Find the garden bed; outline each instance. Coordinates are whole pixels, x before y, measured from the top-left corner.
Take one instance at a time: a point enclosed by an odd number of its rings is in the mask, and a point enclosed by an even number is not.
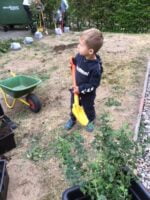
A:
[[[70,57],[75,54],[76,50],[74,44],[78,42],[79,33],[70,33],[57,37],[54,35],[47,36],[43,40],[36,42],[31,46],[23,46],[22,51],[13,52],[9,51],[1,55],[0,66],[1,73],[0,78],[4,78],[8,77],[7,70],[10,69],[17,74],[28,74],[41,78],[43,82],[41,86],[35,90],[42,102],[43,106],[41,112],[36,115],[31,113],[19,104],[12,110],[8,110],[4,107],[7,114],[18,124],[18,129],[14,132],[18,147],[9,153],[11,160],[8,164],[8,171],[11,178],[8,194],[8,200],[24,200],[28,199],[37,200],[60,200],[62,192],[72,184],[68,177],[73,176],[72,168],[77,167],[71,159],[73,154],[70,154],[68,162],[72,162],[71,168],[67,168],[63,163],[63,156],[58,154],[58,150],[56,144],[57,142],[63,146],[70,148],[70,146],[74,147],[71,153],[77,152],[84,160],[82,153],[83,146],[88,152],[93,139],[93,135],[88,133],[77,124],[71,132],[67,133],[63,130],[64,124],[68,118],[69,114],[69,109],[70,95],[68,90],[71,85],[71,78],[69,64]],[[97,91],[96,105],[97,117],[96,126],[99,127],[99,118],[103,112],[110,112],[113,120],[111,121],[113,128],[119,128],[125,123],[129,124],[130,129],[134,130],[134,126],[137,118],[138,109],[143,85],[147,62],[149,46],[149,35],[144,34],[138,35],[104,33],[105,40],[104,45],[100,53],[103,61],[104,72],[102,82],[100,87]],[[72,43],[72,47],[66,48]],[[0,96],[1,103],[3,98]],[[79,149],[77,146],[81,144]],[[66,177],[66,169],[68,173]],[[32,193],[34,190],[34,196]]]

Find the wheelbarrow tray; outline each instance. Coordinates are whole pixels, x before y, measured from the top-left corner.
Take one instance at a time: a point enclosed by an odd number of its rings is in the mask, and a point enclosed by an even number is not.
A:
[[[5,80],[0,81],[0,86],[4,92],[14,98],[19,98],[32,92],[37,86],[38,85],[42,82],[40,81],[42,80],[28,76],[22,75],[17,75],[17,76],[5,79]]]

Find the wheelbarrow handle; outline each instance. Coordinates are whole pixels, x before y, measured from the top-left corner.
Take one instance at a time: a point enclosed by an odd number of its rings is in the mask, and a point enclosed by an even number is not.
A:
[[[2,72],[4,74],[9,74],[7,73],[11,74],[11,76],[15,77],[17,75],[9,69],[9,70]]]
[[[16,76],[16,74],[10,70],[7,71],[14,77]]]

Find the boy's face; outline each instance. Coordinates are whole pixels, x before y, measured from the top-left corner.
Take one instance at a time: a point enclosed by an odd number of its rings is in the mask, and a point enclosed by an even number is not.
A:
[[[79,40],[78,49],[78,53],[79,51],[80,55],[84,56],[88,56],[94,53],[93,50],[94,49],[89,49],[85,42],[81,37]]]

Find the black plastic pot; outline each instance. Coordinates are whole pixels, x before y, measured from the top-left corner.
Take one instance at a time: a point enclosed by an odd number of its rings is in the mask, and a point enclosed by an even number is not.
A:
[[[137,181],[133,180],[131,183],[131,187],[129,188],[129,192],[132,196],[132,199],[135,200],[150,200],[150,192],[146,191],[148,190],[143,186],[143,184]]]
[[[14,138],[14,134],[10,128],[8,127],[3,127],[5,128],[0,128],[0,155],[5,153],[11,150],[16,147],[15,139]]]
[[[89,198],[82,193],[79,186],[75,186],[75,187],[70,188],[64,191],[63,195],[62,196],[62,200],[90,200],[90,198]]]
[[[6,167],[6,161],[4,160],[0,160],[0,200],[6,200],[7,198],[7,189],[8,191],[9,178]]]
[[[131,187],[129,189],[129,193],[131,194],[132,198],[132,200],[150,200],[150,193],[146,190],[142,184],[134,180],[131,183]],[[70,188],[64,191],[64,192],[62,196],[62,200],[91,200],[90,198],[84,195],[81,191],[79,186],[75,186],[75,187]]]

